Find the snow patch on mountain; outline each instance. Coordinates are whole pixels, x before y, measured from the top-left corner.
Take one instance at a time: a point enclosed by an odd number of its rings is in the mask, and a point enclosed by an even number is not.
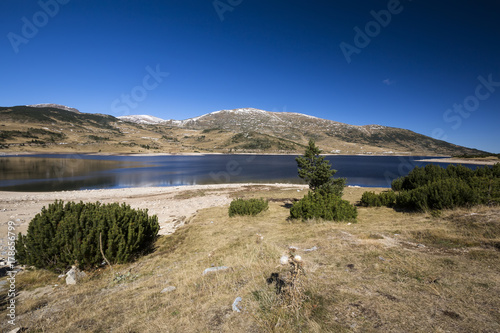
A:
[[[48,103],[42,103],[40,104],[26,105],[27,107],[44,108],[48,108],[46,107],[61,109],[67,111],[78,113],[80,113],[80,111],[78,109],[58,104]]]
[[[147,115],[128,115],[126,116],[121,116],[117,117],[118,119],[131,122],[143,124],[159,124],[167,121],[163,119],[158,117]]]

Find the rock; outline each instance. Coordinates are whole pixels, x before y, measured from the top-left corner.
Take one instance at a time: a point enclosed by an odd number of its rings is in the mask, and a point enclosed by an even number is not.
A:
[[[160,292],[162,293],[171,292],[177,289],[176,288],[175,286],[169,286],[165,288]]]
[[[204,270],[203,275],[205,275],[212,272],[221,271],[229,269],[230,268],[225,266],[222,266],[218,267],[211,267]]]
[[[241,310],[242,309],[238,308],[239,303],[243,300],[242,299],[241,297],[237,297],[234,301],[232,305],[232,310],[235,312],[241,312]]]
[[[417,247],[420,248],[424,248],[427,247],[423,244],[418,244]]]
[[[77,282],[86,276],[86,273],[82,271],[79,270],[76,266],[72,266],[72,268],[66,274],[66,284],[68,285],[72,285],[77,284]]]

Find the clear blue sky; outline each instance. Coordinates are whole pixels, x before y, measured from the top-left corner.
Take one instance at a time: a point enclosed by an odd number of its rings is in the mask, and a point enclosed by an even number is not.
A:
[[[1,20],[0,105],[5,106],[44,103],[58,103],[77,108],[83,112],[102,113],[115,115],[148,114],[167,119],[184,119],[222,109],[251,107],[272,111],[298,112],[355,125],[376,124],[404,128],[465,146],[500,153],[500,3],[492,0],[463,1],[451,0],[433,1],[415,0],[365,1],[343,0],[328,1],[200,0],[123,1],[89,0],[1,0],[0,5]]]

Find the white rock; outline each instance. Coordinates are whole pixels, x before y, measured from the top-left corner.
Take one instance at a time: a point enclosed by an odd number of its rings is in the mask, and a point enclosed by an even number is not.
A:
[[[171,292],[177,289],[176,288],[175,286],[169,286],[165,288],[160,292],[162,293]]]
[[[289,257],[287,255],[283,255],[280,259],[280,263],[281,265],[285,265],[289,263]]]
[[[86,273],[82,271],[79,270],[76,266],[72,266],[72,268],[66,274],[66,284],[68,285],[72,285],[77,284],[77,282],[86,276]]]
[[[239,304],[242,300],[242,298],[241,297],[237,297],[234,301],[232,305],[232,310],[235,312],[241,312],[241,310],[238,306]]]
[[[230,268],[225,266],[222,266],[218,267],[211,267],[204,270],[203,275],[205,275],[211,272],[221,271],[229,269]]]

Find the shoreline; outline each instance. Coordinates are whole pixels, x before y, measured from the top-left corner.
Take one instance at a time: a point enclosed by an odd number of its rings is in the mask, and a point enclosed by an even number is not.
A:
[[[143,187],[112,189],[103,189],[39,192],[20,192],[0,191],[0,253],[7,242],[8,221],[14,221],[14,234],[21,233],[26,234],[29,223],[42,209],[57,200],[79,202],[94,202],[98,201],[104,204],[113,203],[125,203],[136,209],[147,209],[149,215],[157,215],[160,226],[159,235],[170,235],[196,215],[199,210],[208,208],[228,206],[234,198],[232,195],[237,192],[248,190],[277,190],[299,192],[304,192],[308,190],[308,184],[264,183],[240,183],[236,184],[216,184],[163,187]],[[360,188],[360,186],[349,186],[353,189]]]
[[[57,200],[80,202],[94,202],[99,201],[104,204],[118,202],[127,204],[136,209],[148,209],[149,215],[157,215],[160,226],[159,235],[168,235],[174,233],[177,228],[183,225],[188,221],[201,209],[229,205],[232,200],[231,194],[251,187],[268,188],[279,188],[285,190],[303,191],[308,189],[308,185],[294,184],[280,184],[241,183],[237,184],[217,184],[162,187],[143,187],[112,189],[101,189],[45,192],[22,192],[0,191],[0,241],[7,237],[8,221],[15,221],[15,233],[26,233],[30,221],[45,207]],[[4,240],[0,246],[7,244]]]
[[[420,162],[441,162],[445,163],[462,164],[485,165],[483,166],[489,165],[493,165],[499,163],[500,163],[500,160],[495,161],[493,160],[483,160],[471,159],[457,158],[448,157],[444,158],[428,158],[417,160],[415,161]]]
[[[98,156],[145,156],[149,157],[154,156],[213,156],[211,155],[220,156],[243,155],[281,156],[296,156],[303,155],[303,153],[193,153],[120,153],[93,152],[1,152],[0,157],[28,156],[31,155],[75,155]],[[379,153],[367,154],[360,153],[352,154],[322,153],[321,156],[384,156],[403,157],[422,156],[439,159],[444,158],[452,158],[448,155],[433,155],[411,154],[396,153],[394,154],[383,154]],[[424,161],[423,159],[418,161]]]

